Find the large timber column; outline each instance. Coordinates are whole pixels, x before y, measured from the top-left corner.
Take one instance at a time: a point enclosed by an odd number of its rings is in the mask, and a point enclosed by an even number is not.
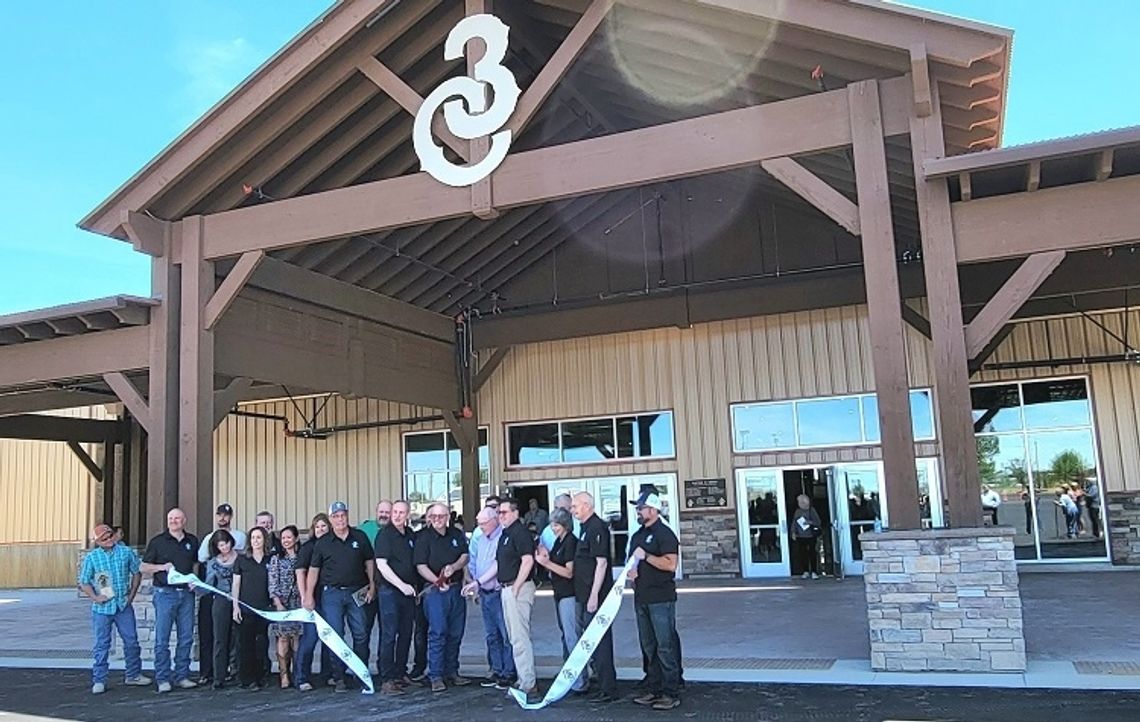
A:
[[[186,516],[189,530],[200,535],[212,527],[213,470],[214,332],[208,327],[206,307],[213,294],[215,282],[213,263],[203,258],[203,225],[201,216],[191,216],[182,221],[182,244],[179,393],[179,442],[178,501]]]
[[[973,527],[981,525],[980,481],[972,421],[965,336],[962,316],[957,259],[947,183],[944,179],[926,180],[922,161],[945,156],[945,147],[937,83],[930,79],[928,83],[931,95],[930,112],[922,117],[912,110],[910,130],[932,342],[935,383],[935,397],[941,446],[941,466],[949,510],[948,526]],[[914,69],[915,73],[929,73],[925,63],[918,63]]]
[[[147,430],[145,528],[134,544],[165,529],[165,512],[178,504],[178,439],[179,333],[181,297],[181,268],[172,262],[170,244],[167,239],[164,255],[152,259],[152,294],[161,299],[161,303],[150,311],[150,369],[148,389],[149,426]]]
[[[921,527],[903,324],[893,229],[878,82],[871,80],[848,85],[848,97],[869,319],[874,379],[877,397],[885,472],[885,494],[891,529],[916,529]]]

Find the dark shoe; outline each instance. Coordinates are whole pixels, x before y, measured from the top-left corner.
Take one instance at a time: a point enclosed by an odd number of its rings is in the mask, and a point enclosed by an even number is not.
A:
[[[447,688],[445,683],[441,680],[437,679],[431,681],[431,691],[434,693],[438,693],[446,691]]]
[[[498,687],[499,682],[497,677],[493,676],[489,676],[484,678],[480,682],[480,686],[483,688],[494,688]]]
[[[426,672],[422,671],[413,670],[413,671],[410,677],[411,681],[415,683],[423,683],[427,681]]]
[[[590,702],[599,704],[604,703],[611,703],[616,702],[620,699],[616,695],[608,692],[600,692],[590,697]]]
[[[325,681],[326,686],[335,687],[337,683],[336,679],[332,677],[328,677]]]
[[[447,679],[446,682],[452,686],[458,687],[467,686],[472,684],[472,680],[461,676],[456,675]]]
[[[529,704],[536,704],[542,701],[543,697],[536,684],[536,686],[525,692],[526,698],[526,702]]]
[[[679,707],[681,703],[680,699],[668,696],[669,695],[663,695],[652,704],[651,708],[660,711],[671,710]]]
[[[338,680],[334,682],[334,688],[336,692],[348,692],[348,687],[344,680]]]
[[[397,680],[395,680],[396,684],[402,687],[408,687],[412,686],[416,684],[411,678],[405,675],[405,676]]]
[[[207,676],[200,676],[195,682],[200,686],[207,686],[212,684],[213,682],[212,678]]]
[[[220,690],[224,688],[225,684],[222,682],[216,682],[212,683],[212,689],[216,690]]]
[[[403,688],[393,681],[389,681],[381,684],[381,692],[390,695],[401,695],[404,693]]]
[[[583,697],[590,694],[590,688],[588,685],[579,690],[571,689],[571,694],[578,698]]]
[[[661,698],[657,693],[646,693],[632,699],[634,703],[643,706],[651,706]]]
[[[512,683],[509,679],[503,678],[497,678],[493,685],[495,689],[500,690],[508,690],[512,687]]]
[[[264,687],[260,682],[256,682],[251,684],[248,688],[251,691],[259,691]]]

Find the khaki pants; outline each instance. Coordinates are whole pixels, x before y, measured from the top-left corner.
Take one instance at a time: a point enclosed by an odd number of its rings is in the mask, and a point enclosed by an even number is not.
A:
[[[505,623],[518,678],[518,687],[523,690],[530,690],[536,686],[536,678],[533,649],[530,633],[531,614],[534,602],[536,590],[534,583],[529,581],[524,584],[516,598],[512,586],[503,586],[501,597]]]

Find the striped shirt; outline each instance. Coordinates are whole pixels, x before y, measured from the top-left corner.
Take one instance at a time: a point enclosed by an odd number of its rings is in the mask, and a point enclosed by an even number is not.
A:
[[[91,585],[97,594],[101,594],[101,589],[108,586],[113,590],[114,595],[110,600],[100,603],[93,603],[92,608],[95,613],[107,615],[115,615],[127,606],[131,578],[140,572],[140,560],[136,552],[123,544],[117,544],[108,550],[99,547],[92,550],[85,556],[78,575],[78,583]]]

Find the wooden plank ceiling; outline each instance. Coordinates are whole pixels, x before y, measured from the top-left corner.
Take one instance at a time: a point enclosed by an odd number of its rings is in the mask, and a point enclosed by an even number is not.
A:
[[[513,148],[514,152],[839,88],[854,80],[895,77],[911,70],[909,53],[677,0],[626,0],[618,4]],[[413,118],[355,68],[362,58],[375,56],[423,97],[446,78],[466,73],[464,61],[443,62],[442,42],[463,13],[462,0],[404,0],[358,32],[154,199],[145,209],[160,218],[175,219],[410,174],[419,170],[410,139]],[[363,237],[347,238],[274,253],[281,260],[445,314],[494,300],[499,290],[617,206],[637,212],[639,191],[635,189],[512,210],[493,220],[463,218]],[[965,68],[934,63],[951,154],[998,145],[1006,59],[999,53]],[[536,0],[498,3],[495,10],[512,29],[507,63],[525,89],[589,5],[589,0]],[[909,146],[904,137],[888,141],[890,180],[900,247],[915,247],[918,227]],[[848,150],[802,158],[802,164],[854,201],[854,177]],[[759,169],[716,176],[709,183],[752,183],[773,202],[804,208],[804,202]]]

